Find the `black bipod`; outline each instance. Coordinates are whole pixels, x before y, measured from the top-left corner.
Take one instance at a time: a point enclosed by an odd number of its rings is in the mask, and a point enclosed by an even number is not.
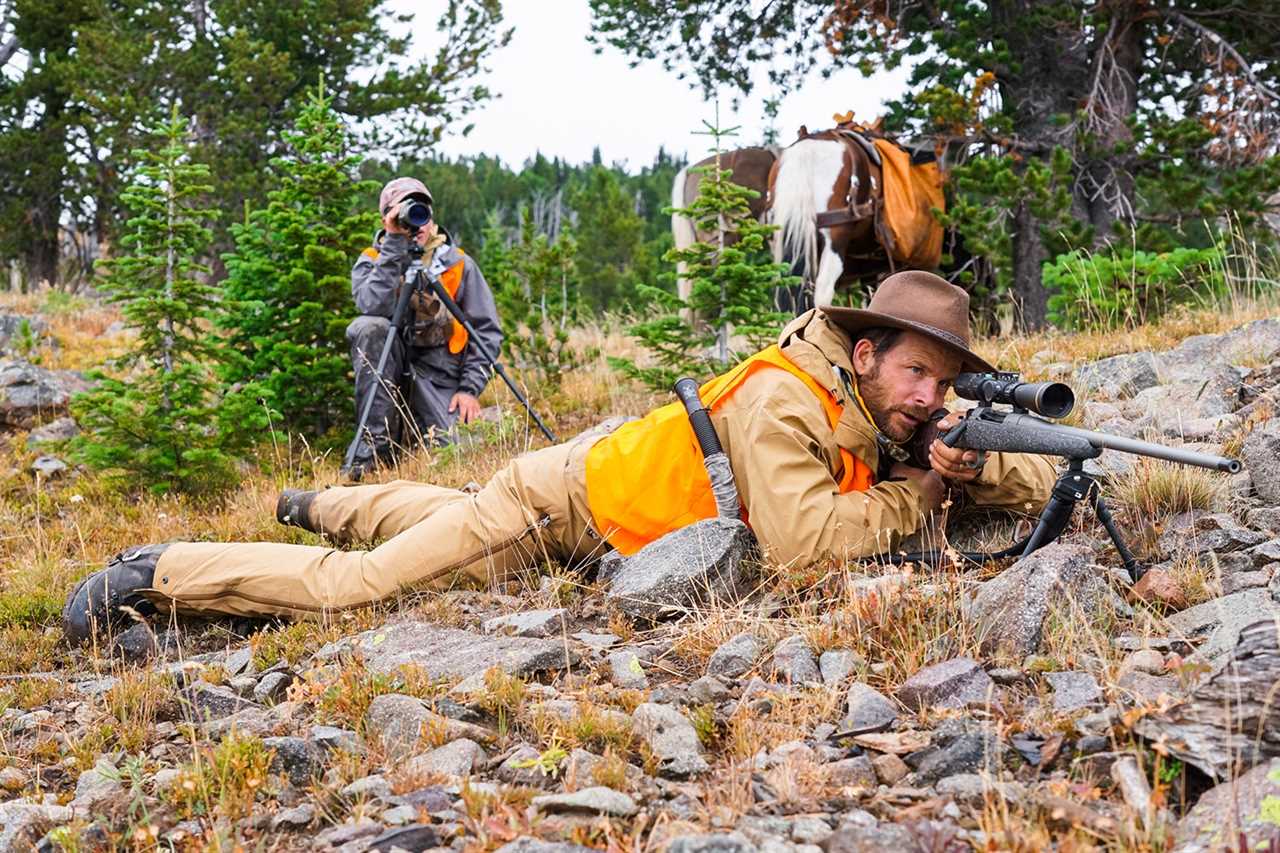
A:
[[[892,565],[903,565],[909,563],[936,566],[949,554],[974,563],[982,563],[1013,557],[1024,557],[1057,539],[1065,530],[1078,503],[1086,499],[1113,542],[1132,581],[1136,582],[1142,576],[1142,570],[1117,529],[1112,515],[1102,496],[1100,487],[1095,476],[1084,471],[1082,459],[1071,458],[1067,469],[1060,474],[1049,499],[1037,520],[1036,526],[1029,535],[1005,549],[994,552],[961,552],[936,550],[932,551],[878,555],[874,560]]]

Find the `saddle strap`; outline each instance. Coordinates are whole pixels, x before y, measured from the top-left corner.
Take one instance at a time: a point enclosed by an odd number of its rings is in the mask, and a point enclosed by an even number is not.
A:
[[[816,224],[818,228],[834,227],[854,223],[875,216],[876,206],[873,199],[860,204],[854,204],[845,208],[818,213],[815,218]]]

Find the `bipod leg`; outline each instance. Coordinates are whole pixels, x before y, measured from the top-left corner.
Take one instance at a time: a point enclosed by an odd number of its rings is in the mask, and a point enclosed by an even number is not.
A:
[[[1093,483],[1092,478],[1083,472],[1081,460],[1072,459],[1067,471],[1061,474],[1041,515],[1034,530],[1028,538],[1021,556],[1025,557],[1047,544],[1056,540],[1064,531],[1078,502],[1086,498]]]
[[[1091,502],[1096,515],[1105,528],[1122,559],[1123,564],[1131,579],[1135,583],[1142,577],[1141,567],[1121,536],[1116,526],[1112,515],[1101,494],[1100,489],[1095,482],[1091,494]]]

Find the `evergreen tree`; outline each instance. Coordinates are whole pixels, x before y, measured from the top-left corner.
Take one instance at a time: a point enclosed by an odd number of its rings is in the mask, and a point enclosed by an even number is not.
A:
[[[634,198],[626,189],[615,171],[596,164],[585,175],[582,184],[572,191],[569,202],[578,217],[577,238],[580,254],[580,267],[583,280],[589,283],[589,290],[584,296],[595,310],[619,310],[635,299],[637,279],[633,268],[644,237],[644,223],[636,212]]]
[[[279,187],[269,193],[267,207],[249,212],[243,223],[232,227],[236,251],[223,256],[229,273],[224,286],[229,308],[224,321],[231,345],[245,358],[226,372],[228,382],[261,381],[290,429],[310,434],[321,433],[350,417],[350,363],[344,330],[354,313],[350,290],[350,268],[379,222],[372,209],[360,210],[362,195],[371,188],[353,178],[361,158],[351,152],[348,134],[321,82],[309,96],[294,129],[284,135],[290,152],[273,163],[280,177]]]
[[[750,213],[750,201],[758,194],[729,180],[732,170],[721,168],[722,140],[736,131],[705,123],[714,141],[715,163],[691,170],[703,174],[697,197],[688,207],[674,211],[689,218],[699,231],[714,234],[710,240],[697,242],[683,250],[671,249],[664,258],[671,263],[684,262],[692,285],[688,302],[659,287],[643,284],[638,287],[640,298],[652,300],[662,313],[652,319],[633,325],[628,332],[654,355],[658,364],[644,368],[627,359],[609,359],[612,366],[658,390],[669,391],[676,380],[685,375],[702,377],[723,371],[748,353],[734,350],[735,337],[753,352],[771,343],[785,317],[773,310],[773,290],[792,285],[797,279],[787,274],[786,265],[772,263],[767,257],[767,237],[776,227],[759,223]],[[730,244],[725,237],[736,232],[738,240]]]
[[[136,348],[114,363],[115,375],[96,374],[97,387],[73,400],[72,409],[83,430],[71,447],[81,460],[130,486],[140,485],[154,491],[211,492],[234,482],[233,454],[246,447],[266,425],[266,416],[257,404],[257,389],[250,386],[219,396],[214,366],[226,357],[225,346],[208,329],[218,308],[217,289],[205,281],[208,270],[196,261],[208,248],[212,231],[204,224],[213,214],[199,205],[210,188],[208,167],[192,162],[185,124],[175,109],[169,122],[158,129],[159,151],[136,153],[141,164],[136,179],[120,199],[131,213],[123,243],[127,253],[105,264],[108,273],[99,285],[110,301],[120,306],[126,325],[136,333]]]

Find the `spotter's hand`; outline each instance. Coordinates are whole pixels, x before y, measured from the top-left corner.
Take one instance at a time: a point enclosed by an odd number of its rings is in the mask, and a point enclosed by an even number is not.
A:
[[[463,424],[468,424],[478,419],[481,409],[478,398],[464,392],[457,392],[452,396],[448,410],[450,413],[457,411],[459,421]]]
[[[948,447],[938,438],[929,446],[929,459],[932,470],[945,480],[955,483],[966,483],[975,481],[981,473],[982,467],[979,463],[979,451]],[[939,436],[943,435],[963,420],[965,414],[952,412],[941,419],[937,424]]]

